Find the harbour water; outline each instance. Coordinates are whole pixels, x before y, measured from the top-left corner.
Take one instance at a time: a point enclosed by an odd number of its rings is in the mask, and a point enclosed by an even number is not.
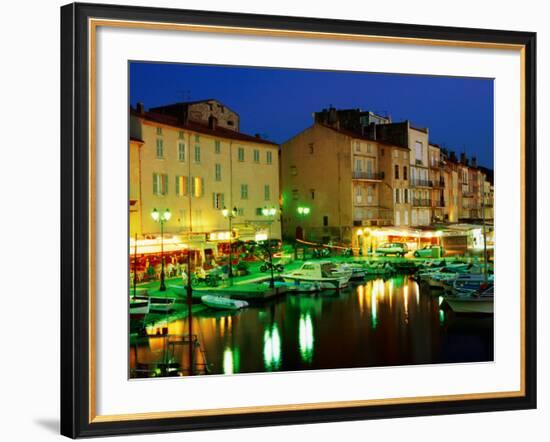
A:
[[[270,302],[252,306],[236,312],[205,309],[193,316],[193,332],[201,345],[194,358],[201,363],[209,374],[223,374],[367,367],[443,363],[493,361],[493,316],[463,317],[454,315],[443,303],[443,298],[437,293],[427,291],[406,275],[399,275],[386,280],[376,279],[351,286],[339,291],[326,291],[315,294],[288,294]],[[182,318],[148,328],[149,336],[136,339],[130,349],[130,368],[134,370],[138,363],[154,364],[166,360],[169,345],[159,329],[171,336],[185,335],[188,329],[188,318]],[[189,360],[185,345],[171,347],[169,356],[177,365],[188,366]]]

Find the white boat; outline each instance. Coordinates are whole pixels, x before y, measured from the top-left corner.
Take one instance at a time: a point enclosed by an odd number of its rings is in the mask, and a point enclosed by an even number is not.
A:
[[[227,310],[237,310],[248,306],[248,302],[240,300],[236,300],[220,296],[210,295],[205,295],[200,298],[202,302],[209,307],[218,309]]]
[[[364,268],[366,275],[384,275],[391,274],[397,272],[394,266],[388,262],[376,262],[372,263],[366,263]]]
[[[175,307],[176,302],[176,298],[166,297],[150,297],[150,312],[155,313],[167,313],[173,311]]]
[[[318,283],[322,289],[339,289],[347,286],[352,274],[352,271],[329,261],[308,261],[303,264],[301,268],[292,272],[281,275],[284,280],[288,282],[293,282],[297,281],[301,282]]]
[[[141,319],[150,312],[150,299],[145,296],[136,296],[130,298],[130,304],[129,308],[130,314],[131,319]]]
[[[492,284],[489,288],[468,294],[455,294],[446,296],[445,301],[455,313],[470,314],[480,313],[483,314],[493,314],[494,310],[494,287]]]
[[[275,287],[284,287],[287,292],[294,293],[310,293],[320,291],[321,287],[319,283],[315,282],[305,282],[296,280],[291,282],[279,281],[274,282]],[[270,282],[266,281],[261,283],[261,284],[265,286],[269,286]]]

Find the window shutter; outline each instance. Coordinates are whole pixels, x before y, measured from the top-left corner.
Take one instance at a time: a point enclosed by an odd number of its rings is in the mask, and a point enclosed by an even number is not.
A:
[[[216,199],[216,193],[213,192],[212,195],[212,205],[215,210],[217,208]]]
[[[200,196],[204,195],[205,191],[204,182],[204,178],[201,177],[200,179],[201,181],[201,194]]]
[[[179,176],[175,176],[175,192],[176,196],[180,196],[180,191],[179,178],[180,178]]]
[[[190,180],[191,178],[191,192],[192,196],[195,196],[195,177],[191,177]]]
[[[155,173],[153,173],[153,194],[156,195],[158,194],[158,189],[157,174]]]
[[[168,175],[166,174],[164,174],[163,177],[164,184],[163,189],[163,195],[167,195],[168,193]]]
[[[220,207],[222,210],[224,206],[225,207],[224,197],[224,193],[221,193],[221,202]]]

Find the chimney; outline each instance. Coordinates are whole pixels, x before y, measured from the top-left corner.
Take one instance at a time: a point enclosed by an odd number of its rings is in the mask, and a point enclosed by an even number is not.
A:
[[[255,136],[255,138],[261,139],[261,135],[258,133],[256,133]]]
[[[143,115],[145,112],[144,108],[144,104],[142,102],[138,102],[136,106],[136,110],[138,114]]]
[[[371,124],[370,122],[367,128],[367,132],[366,136],[371,139],[374,140],[376,140],[377,139],[376,134],[376,125],[373,121]]]
[[[467,164],[466,154],[463,151],[460,155],[460,163],[465,164]]]
[[[450,159],[451,161],[456,163],[457,161],[456,153],[453,151],[451,151],[450,154]]]
[[[214,130],[216,130],[217,126],[217,118],[211,115],[210,114],[208,121],[208,125],[209,129]]]
[[[473,156],[471,160],[471,166],[475,168],[477,168],[477,157],[475,156]]]

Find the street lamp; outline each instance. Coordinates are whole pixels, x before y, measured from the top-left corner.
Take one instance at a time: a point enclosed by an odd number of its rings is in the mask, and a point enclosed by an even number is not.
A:
[[[270,284],[270,288],[274,288],[275,284],[274,283],[274,273],[273,264],[272,251],[270,245],[268,241],[266,241],[265,249],[268,254],[270,263],[271,275]],[[262,215],[266,217],[273,217],[278,211],[274,208],[263,207],[262,211]],[[269,235],[268,239],[271,239],[271,226],[273,222],[272,218],[269,222]]]
[[[229,259],[228,278],[232,278],[233,275],[232,268],[232,220],[237,214],[237,209],[235,206],[230,212],[225,206],[222,210],[222,215],[229,220]]]
[[[310,213],[310,208],[308,207],[300,206],[296,209],[299,215],[303,222],[303,218]],[[297,259],[297,238],[295,238],[295,248],[294,252],[295,256],[295,259]],[[305,239],[305,229],[306,228],[302,227],[302,239],[306,240]]]
[[[171,216],[171,213],[169,209],[166,209],[161,215],[159,212],[155,207],[151,214],[152,217],[155,222],[159,222],[161,231],[161,267],[160,282],[160,286],[159,291],[166,291],[165,281],[164,264],[163,238],[164,227],[164,223],[170,220]]]

